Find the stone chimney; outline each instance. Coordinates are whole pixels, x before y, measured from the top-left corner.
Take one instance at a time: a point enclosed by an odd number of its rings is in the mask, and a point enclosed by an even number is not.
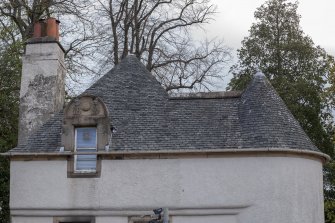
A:
[[[19,145],[25,145],[29,136],[32,134],[48,120],[62,109],[63,107],[65,95],[65,86],[64,81],[65,77],[64,54],[64,50],[59,42],[59,21],[54,18],[49,18],[45,20],[41,20],[34,25],[34,33],[32,38],[27,41],[25,53],[22,60],[22,74],[20,94],[20,106],[19,129],[19,137],[18,141]]]

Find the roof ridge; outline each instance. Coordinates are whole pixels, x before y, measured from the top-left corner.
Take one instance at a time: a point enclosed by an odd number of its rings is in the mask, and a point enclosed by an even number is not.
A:
[[[232,98],[236,98],[241,97],[242,93],[241,91],[217,91],[213,92],[199,92],[183,93],[179,93],[179,94],[174,96],[170,96],[169,99],[175,100],[188,99],[219,99]]]

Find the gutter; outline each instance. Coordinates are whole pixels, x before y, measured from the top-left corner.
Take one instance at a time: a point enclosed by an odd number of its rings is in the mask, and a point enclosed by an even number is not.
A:
[[[89,152],[74,152],[72,151],[54,152],[29,153],[23,152],[11,152],[1,153],[0,155],[8,157],[22,156],[26,157],[49,156],[62,156],[85,155],[90,155],[113,156],[122,156],[133,155],[137,156],[146,155],[168,155],[208,155],[233,155],[253,153],[258,154],[277,154],[300,155],[307,155],[319,158],[325,163],[331,160],[330,156],[321,152],[306,150],[293,149],[277,148],[260,148],[256,149],[205,149],[199,150],[195,149],[189,150],[118,150],[105,151]]]

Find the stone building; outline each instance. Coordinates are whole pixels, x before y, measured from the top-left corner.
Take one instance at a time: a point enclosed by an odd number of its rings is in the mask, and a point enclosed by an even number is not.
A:
[[[49,19],[36,25],[34,37],[27,44],[23,64],[20,116],[20,134],[19,145],[7,153],[11,160],[10,208],[12,223],[68,223],[72,222],[109,223],[148,222],[153,209],[162,207],[169,209],[169,221],[173,223],[262,223],[323,223],[322,164],[329,158],[313,145],[264,75],[257,74],[244,92],[197,93],[181,97],[170,97],[155,79],[138,60],[135,56],[128,56],[87,90],[64,106],[64,52],[58,40],[57,20]]]

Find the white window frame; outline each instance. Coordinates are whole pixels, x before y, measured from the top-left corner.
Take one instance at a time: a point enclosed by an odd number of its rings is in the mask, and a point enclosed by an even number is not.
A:
[[[86,127],[76,127],[75,130],[75,152],[77,152],[77,130],[81,128],[94,128],[95,130],[95,134],[96,134],[95,138],[96,140],[95,144],[95,148],[79,148],[82,150],[90,150],[95,149],[96,152],[97,150],[97,127],[93,126],[88,126]],[[97,171],[97,165],[98,159],[96,154],[96,165],[95,169],[81,170],[77,170],[77,156],[79,155],[75,155],[74,158],[74,173],[96,173]]]

